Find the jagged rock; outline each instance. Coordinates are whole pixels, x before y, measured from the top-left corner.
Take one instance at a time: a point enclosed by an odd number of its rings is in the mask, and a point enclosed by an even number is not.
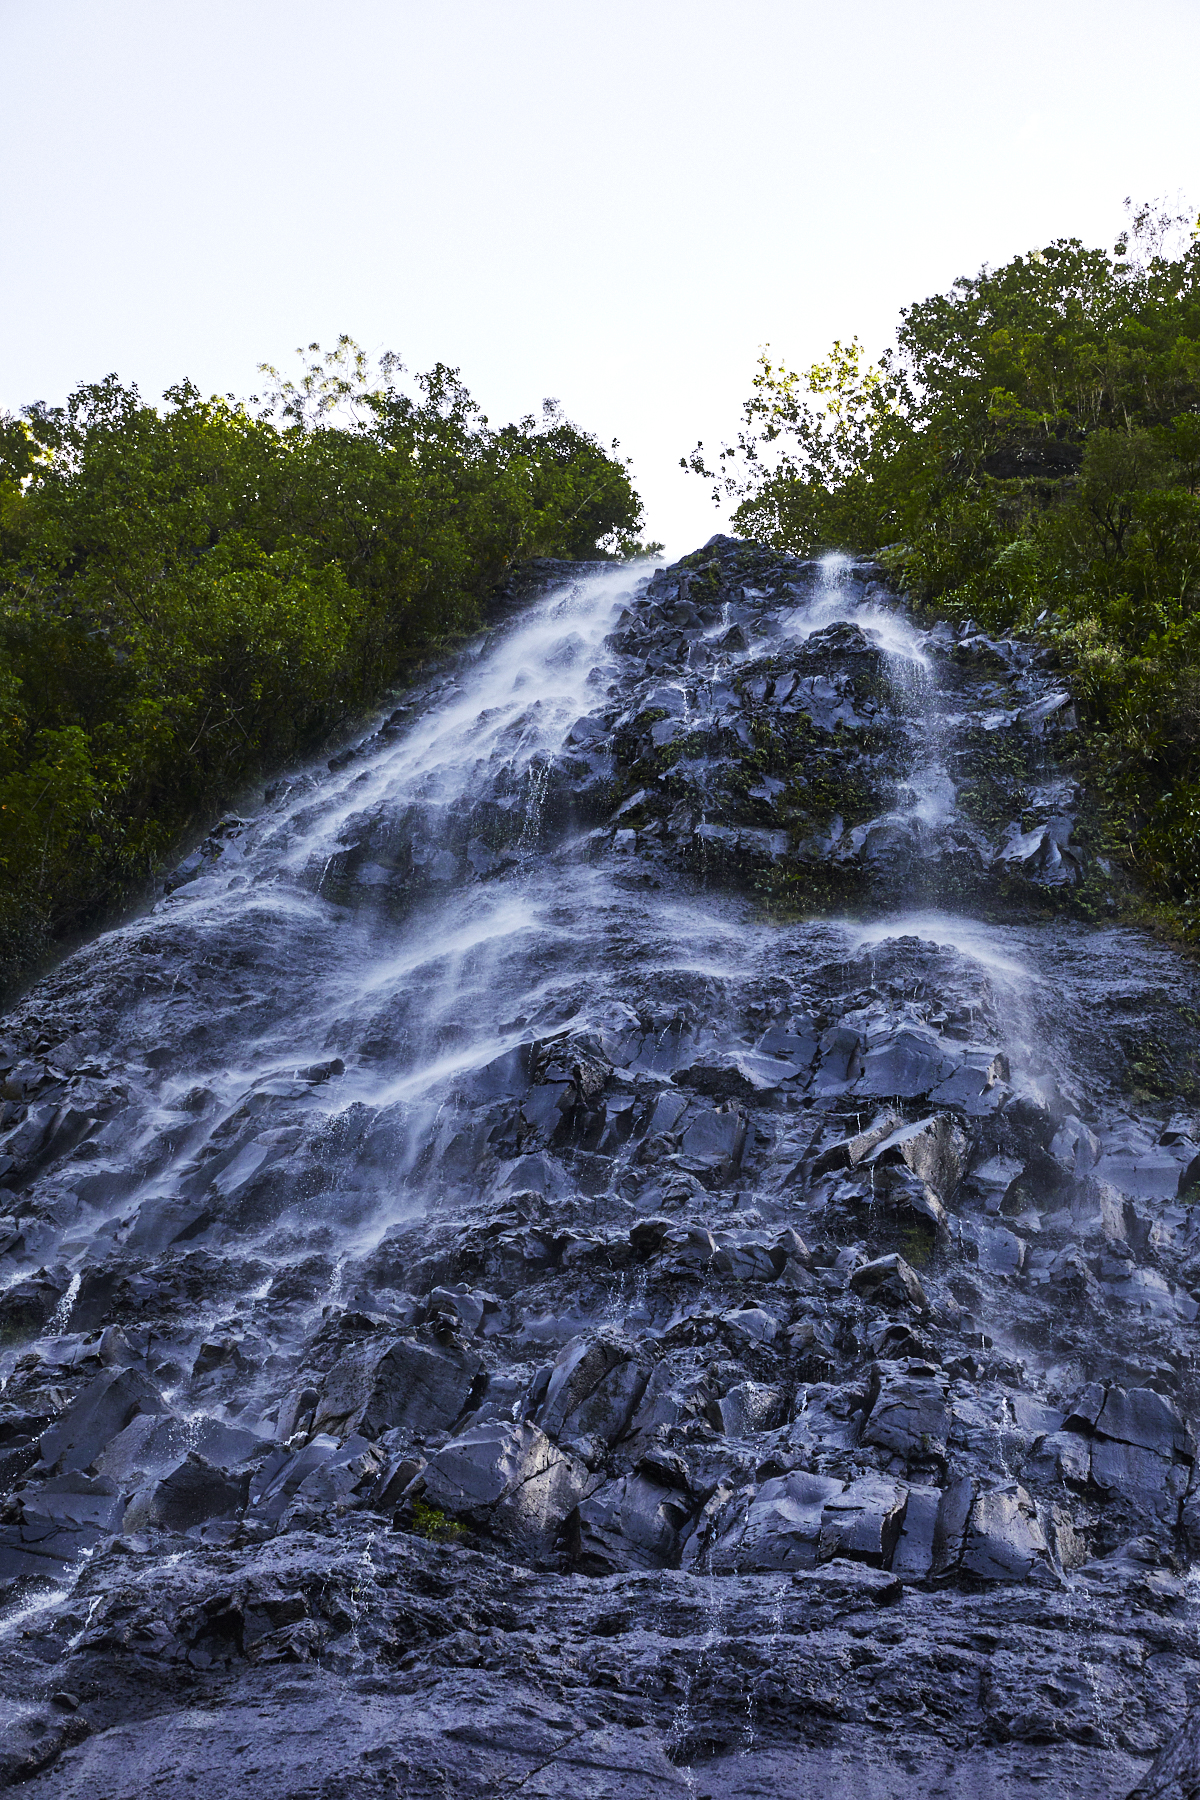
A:
[[[51,1321],[68,1286],[66,1278],[41,1268],[34,1274],[14,1282],[0,1294],[0,1337],[10,1338],[36,1332]],[[14,1232],[12,1243],[14,1249],[18,1242],[24,1243],[25,1234],[21,1233],[19,1239]]]
[[[961,1179],[965,1141],[962,1129],[950,1116],[939,1114],[910,1123],[898,1125],[860,1159],[867,1165],[884,1167],[892,1163],[902,1164],[916,1175],[944,1200],[952,1197]]]
[[[468,1288],[465,1284],[460,1283],[451,1288],[436,1287],[429,1292],[427,1307],[430,1319],[447,1318],[468,1336],[492,1334],[501,1325],[504,1306],[499,1297],[486,1291]]]
[[[1027,1465],[1027,1471],[1031,1476],[1040,1472],[1045,1480],[1057,1479],[1085,1486],[1090,1477],[1091,1463],[1091,1448],[1089,1442],[1069,1431],[1049,1433],[1040,1442],[1035,1459]]]
[[[867,1130],[828,1145],[813,1159],[811,1172],[816,1177],[834,1170],[857,1167],[881,1144],[890,1139],[903,1122],[899,1115],[889,1112],[876,1119]]]
[[[722,1323],[733,1340],[744,1344],[771,1345],[779,1333],[779,1322],[775,1315],[761,1307],[746,1306],[722,1315]]]
[[[148,1477],[161,1476],[183,1459],[190,1448],[220,1468],[230,1469],[251,1457],[262,1448],[262,1440],[253,1433],[211,1418],[194,1423],[161,1413],[139,1413],[111,1439],[94,1461],[97,1472],[129,1487]]]
[[[908,1488],[901,1525],[890,1559],[891,1571],[907,1581],[924,1581],[933,1570],[938,1519],[942,1496],[941,1489],[929,1486],[915,1485]]]
[[[769,1093],[801,1074],[803,1064],[776,1056],[756,1052],[734,1054],[726,1057],[698,1062],[676,1069],[674,1080],[707,1095],[723,1098],[753,1097]]]
[[[630,1428],[631,1439],[640,1442],[663,1430],[705,1414],[712,1395],[709,1378],[704,1371],[693,1366],[678,1368],[674,1359],[668,1358],[658,1363],[651,1372]]]
[[[42,1461],[48,1468],[66,1471],[87,1469],[99,1454],[138,1413],[163,1414],[171,1411],[157,1389],[140,1371],[131,1368],[110,1371],[95,1377],[41,1437],[39,1448]]]
[[[819,1045],[820,1059],[813,1090],[818,1094],[830,1095],[842,1092],[861,1076],[863,1065],[861,1054],[862,1045],[858,1032],[844,1025],[831,1028],[822,1035]]]
[[[1187,1489],[1188,1473],[1152,1451],[1125,1444],[1100,1440],[1091,1446],[1090,1476],[1098,1487],[1123,1495],[1150,1507],[1170,1524],[1178,1519],[1179,1503]]]
[[[945,1378],[930,1370],[910,1373],[896,1366],[880,1363],[877,1367],[878,1390],[862,1432],[862,1441],[889,1450],[907,1460],[945,1457],[951,1416],[946,1401]]]
[[[250,1477],[248,1471],[239,1478],[232,1478],[224,1471],[193,1451],[155,1486],[144,1513],[145,1520],[168,1530],[182,1532],[207,1520],[233,1518],[244,1508],[248,1497]]]
[[[835,1556],[843,1556],[881,1567],[891,1566],[907,1508],[907,1489],[872,1474],[859,1477],[825,1503],[818,1549],[819,1559],[823,1561]]]
[[[554,1365],[538,1420],[546,1434],[587,1462],[595,1462],[625,1432],[644,1391],[649,1374],[649,1365],[636,1356],[628,1344],[608,1335],[589,1341],[581,1339],[565,1347]]]
[[[766,1481],[733,1502],[733,1520],[723,1529],[710,1553],[710,1566],[715,1570],[812,1568],[817,1563],[826,1504],[844,1491],[845,1483],[835,1478],[797,1472]]]
[[[728,1500],[714,1522],[717,1534],[704,1556],[714,1570],[757,1571],[812,1568],[838,1556],[882,1566],[890,1561],[899,1536],[907,1502],[904,1488],[870,1473],[847,1485],[839,1479],[796,1471],[767,1481]]]
[[[683,1134],[680,1149],[690,1168],[730,1177],[735,1172],[740,1162],[746,1139],[746,1123],[744,1115],[733,1107],[726,1109],[705,1109],[693,1116]]]
[[[1167,1457],[1175,1453],[1194,1461],[1196,1453],[1194,1440],[1176,1406],[1163,1395],[1146,1388],[1126,1390],[1113,1386],[1105,1392],[1102,1403],[1091,1422],[1098,1435],[1129,1445],[1142,1447]],[[1075,1415],[1079,1417],[1080,1403],[1076,1402]]]
[[[509,1537],[537,1556],[551,1552],[565,1521],[589,1486],[587,1469],[557,1448],[536,1426],[497,1423],[470,1428],[431,1458],[423,1474],[427,1501],[453,1515],[470,1517]]]
[[[359,1433],[371,1438],[388,1429],[404,1427],[421,1434],[447,1428],[460,1417],[484,1368],[478,1354],[459,1340],[445,1345],[408,1336],[384,1345],[372,1341],[350,1352],[336,1363],[326,1378],[313,1416],[313,1432]]]
[[[790,1028],[778,1025],[768,1028],[757,1041],[755,1048],[760,1056],[773,1059],[794,1067],[800,1074],[810,1069],[818,1050],[818,1041],[811,1031],[801,1029],[798,1021]]]
[[[910,1024],[899,1027],[884,1041],[868,1050],[863,1060],[863,1072],[856,1083],[856,1092],[866,1098],[909,1099],[926,1095],[950,1078],[956,1067],[956,1059],[933,1031]]]
[[[20,1518],[14,1523],[0,1524],[0,1588],[9,1593],[17,1583],[61,1580],[76,1562],[119,1526],[125,1509],[124,1500],[112,1482],[74,1470],[30,1486],[21,1493],[17,1509]]]
[[[1058,886],[1076,882],[1083,859],[1080,850],[1070,841],[1074,823],[1072,817],[1053,817],[1046,823],[1025,832],[1016,827],[996,855],[997,862],[1020,868],[1026,878],[1046,886]]]
[[[903,1306],[907,1304],[922,1312],[928,1310],[928,1302],[918,1276],[905,1260],[896,1252],[863,1265],[851,1273],[850,1288],[879,1305]]]
[[[731,1438],[770,1429],[779,1422],[785,1402],[783,1393],[776,1387],[750,1380],[734,1384],[716,1404],[723,1431]]]
[[[1176,1734],[1156,1759],[1141,1781],[1128,1795],[1127,1800],[1192,1800],[1200,1790],[1200,1713],[1193,1712],[1183,1730]]]
[[[990,1488],[969,1476],[952,1483],[942,1496],[934,1534],[933,1570],[942,1576],[958,1567],[979,1580],[1008,1581],[1034,1576],[1043,1580],[1051,1578],[1043,1560],[1049,1551],[1033,1501],[1023,1486],[1013,1482]]]
[[[669,1566],[678,1560],[681,1532],[692,1511],[673,1484],[663,1482],[657,1471],[627,1475],[600,1487],[578,1506],[576,1555],[581,1567],[594,1574],[626,1569],[651,1569]]]

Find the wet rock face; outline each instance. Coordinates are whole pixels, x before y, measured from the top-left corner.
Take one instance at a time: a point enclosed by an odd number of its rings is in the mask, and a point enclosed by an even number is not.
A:
[[[206,842],[150,915],[78,952],[5,1022],[0,1403],[0,1685],[11,1703],[0,1776],[38,1795],[184,1794],[218,1770],[228,1793],[411,1795],[982,1795],[1186,1793],[1193,1739],[1174,1741],[1200,1672],[1191,1566],[1200,1549],[1196,1055],[1200,979],[1160,945],[1062,912],[1060,898],[1103,890],[1070,780],[1071,697],[1025,646],[913,625],[870,567],[800,565],[725,539],[668,571],[596,573],[523,606],[329,769],[302,774]],[[858,917],[795,920],[806,900],[855,905]]]
[[[602,836],[628,852],[767,888],[802,904],[838,900],[892,909],[898,896],[1021,908],[1086,881],[1088,857],[1076,838],[1079,792],[1053,756],[1076,725],[1070,694],[1031,646],[986,638],[968,623],[955,638],[944,626],[921,637],[898,626],[876,570],[848,567],[836,578],[727,540],[654,577],[643,595],[625,608],[610,641],[623,657],[628,699],[622,711],[581,719],[572,730],[573,747],[609,750],[618,806]],[[559,782],[589,796],[568,754],[554,770]]]

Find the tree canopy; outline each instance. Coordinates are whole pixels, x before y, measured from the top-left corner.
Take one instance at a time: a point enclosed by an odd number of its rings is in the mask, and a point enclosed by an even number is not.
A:
[[[341,721],[364,711],[434,643],[479,625],[482,599],[511,563],[534,555],[573,558],[624,553],[643,521],[626,463],[547,401],[542,415],[493,429],[453,369],[442,364],[408,382],[395,356],[374,368],[348,338],[329,353],[312,344],[297,381],[263,365],[271,386],[264,398],[205,397],[186,380],[169,390],[158,408],[113,376],[79,386],[62,406],[33,405],[0,421],[0,979],[14,979],[55,937],[79,927],[144,880],[172,848],[259,769],[313,747]]]
[[[1089,727],[1089,772],[1111,815],[1113,838],[1150,892],[1168,901],[1187,933],[1200,935],[1200,235],[1189,214],[1128,205],[1130,224],[1110,251],[1064,237],[904,309],[893,346],[872,366],[857,340],[835,344],[827,359],[798,374],[763,352],[737,440],[710,460],[701,444],[683,462],[712,481],[716,500],[734,500],[737,529],[802,555],[837,548],[879,555],[920,600],[995,626],[1041,633],[1071,666]]]

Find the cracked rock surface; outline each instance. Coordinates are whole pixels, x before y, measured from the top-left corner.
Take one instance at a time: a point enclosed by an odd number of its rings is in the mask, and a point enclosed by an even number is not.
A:
[[[1197,1316],[1200,1312],[1200,976],[1170,949],[1109,921],[1110,883],[1077,782],[1070,684],[1029,645],[912,621],[877,569],[838,558],[811,565],[724,538],[669,569],[555,569],[358,744],[274,787],[253,816],[227,819],[173,875],[154,910],[71,955],[3,1021],[0,1192],[0,1778],[37,1800],[220,1793],[222,1800],[779,1795],[784,1800],[1196,1795],[1200,1758],[1188,1711],[1200,1674]]]

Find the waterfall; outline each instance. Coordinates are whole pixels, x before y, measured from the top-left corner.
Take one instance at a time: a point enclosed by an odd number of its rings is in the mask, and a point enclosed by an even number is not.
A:
[[[2,1680],[16,1707],[4,1779],[43,1795],[182,1794],[202,1777],[235,1794],[395,1793],[846,1794],[1127,1793],[1184,1712],[1200,1668],[1189,1566],[1200,1545],[1194,1449],[1200,979],[1170,948],[1125,925],[1078,774],[1070,689],[1035,646],[916,619],[878,566],[846,556],[808,563],[725,538],[673,567],[568,568],[525,608],[438,664],[333,758],[277,779],[259,806],[217,825],[147,912],[76,950],[6,1021],[0,1275]]]

